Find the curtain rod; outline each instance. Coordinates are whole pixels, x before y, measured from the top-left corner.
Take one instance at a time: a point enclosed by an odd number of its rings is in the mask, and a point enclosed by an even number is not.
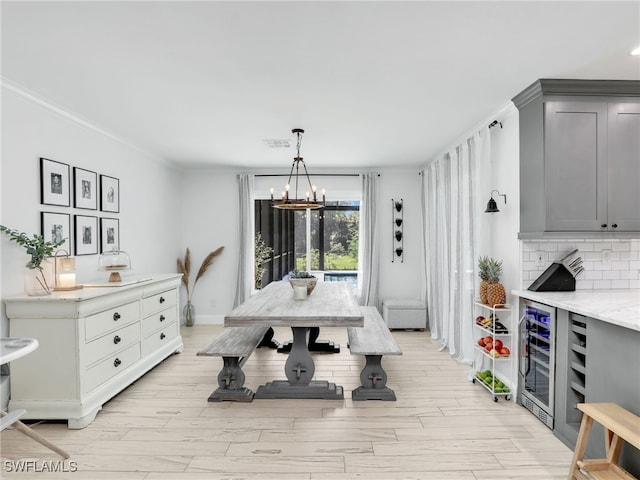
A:
[[[338,177],[342,176],[347,177],[357,177],[361,174],[317,174],[313,173],[315,174],[310,174],[310,177],[321,177],[325,176]],[[287,177],[290,175],[288,174],[256,174],[255,177]]]

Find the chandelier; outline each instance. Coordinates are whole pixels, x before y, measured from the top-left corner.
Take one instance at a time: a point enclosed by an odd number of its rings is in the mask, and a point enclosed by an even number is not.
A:
[[[279,200],[274,199],[274,189],[271,187],[271,201],[274,208],[292,210],[319,209],[324,207],[325,203],[325,190],[322,188],[322,201],[317,201],[317,190],[316,186],[312,185],[304,160],[300,155],[300,151],[303,129],[296,128],[291,131],[297,136],[297,154],[293,161],[289,177]],[[307,187],[304,197],[298,195],[301,190]],[[302,165],[303,172],[299,171]],[[293,196],[290,194],[293,187]]]

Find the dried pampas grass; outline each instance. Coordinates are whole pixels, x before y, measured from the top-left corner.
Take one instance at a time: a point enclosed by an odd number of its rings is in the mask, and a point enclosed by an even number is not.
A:
[[[185,287],[187,294],[187,299],[190,303],[193,292],[198,281],[205,274],[212,264],[215,258],[223,252],[224,247],[222,246],[209,253],[202,263],[191,288],[190,289],[189,282],[191,267],[191,256],[189,247],[186,250],[184,260],[180,258],[177,259],[177,265],[179,273],[182,273],[182,283]]]

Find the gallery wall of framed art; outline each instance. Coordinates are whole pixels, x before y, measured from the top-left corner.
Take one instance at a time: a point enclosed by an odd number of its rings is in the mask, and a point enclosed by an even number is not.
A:
[[[40,157],[40,202],[43,206],[52,207],[40,212],[41,233],[47,242],[67,239],[62,248],[77,256],[84,255],[91,255],[120,249],[120,236],[119,219],[112,216],[120,213],[120,182],[118,178],[47,158]],[[96,211],[93,215],[86,212],[69,211],[70,208],[85,211]]]

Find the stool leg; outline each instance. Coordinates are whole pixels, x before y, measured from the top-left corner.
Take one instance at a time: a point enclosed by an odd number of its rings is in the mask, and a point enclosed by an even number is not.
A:
[[[618,435],[606,428],[604,430],[605,443],[606,457],[607,462],[611,464],[617,464],[620,456],[622,444],[623,443]]]
[[[61,456],[66,459],[70,457],[70,455],[46,439],[29,427],[20,421],[18,420],[10,426],[24,434],[48,448]],[[3,411],[0,411],[0,417],[4,417],[7,413]]]
[[[577,464],[578,461],[583,459],[587,445],[591,428],[594,420],[586,414],[583,415],[574,453],[568,479],[573,480],[575,473],[578,469]]]

